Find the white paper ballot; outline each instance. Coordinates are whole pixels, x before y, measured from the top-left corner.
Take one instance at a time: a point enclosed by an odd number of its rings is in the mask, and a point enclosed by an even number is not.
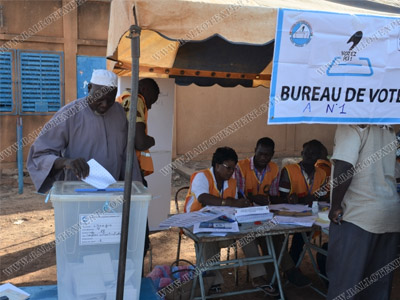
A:
[[[83,257],[83,259],[84,265],[86,269],[93,269],[93,270],[97,269],[101,275],[102,275],[105,282],[111,282],[116,280],[117,279],[113,269],[110,253],[102,253],[100,254],[87,255]]]
[[[94,159],[91,159],[87,162],[90,168],[89,174],[86,178],[82,179],[85,182],[97,188],[98,189],[105,189],[111,184],[115,183],[116,181],[110,173],[100,164]]]

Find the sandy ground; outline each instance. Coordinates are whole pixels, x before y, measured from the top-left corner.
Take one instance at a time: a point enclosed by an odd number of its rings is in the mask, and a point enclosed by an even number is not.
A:
[[[44,203],[44,196],[36,194],[29,176],[24,176],[24,194],[18,195],[17,176],[15,170],[8,170],[1,175],[0,197],[0,234],[1,238],[0,251],[0,283],[10,282],[18,286],[26,286],[56,284],[57,280],[55,250],[50,244],[54,239],[54,212],[51,203]],[[152,265],[172,264],[176,256],[178,230],[171,230],[151,234],[152,252]],[[239,285],[235,287],[234,272],[231,268],[223,271],[225,283],[223,287],[223,291],[232,290],[240,290],[251,287],[246,280],[246,269],[242,266],[239,270]],[[319,295],[310,288],[299,289],[288,284],[285,288],[285,292],[288,299],[324,299]],[[181,257],[195,263],[194,247],[193,242],[187,238],[183,238],[181,252]],[[306,258],[301,267],[302,271],[313,280],[317,286],[322,287],[311,267],[310,259]],[[391,300],[400,299],[400,271],[396,269]],[[174,172],[172,186],[172,199],[177,189],[182,186],[188,185],[188,181]],[[223,299],[266,299],[261,292],[225,298]],[[20,264],[11,272],[5,272],[8,267],[16,262]],[[149,269],[149,254],[146,258],[144,266],[146,273]],[[171,200],[171,213],[175,213],[175,205]],[[226,257],[226,251],[222,250],[222,258]],[[238,255],[243,255],[240,250]]]

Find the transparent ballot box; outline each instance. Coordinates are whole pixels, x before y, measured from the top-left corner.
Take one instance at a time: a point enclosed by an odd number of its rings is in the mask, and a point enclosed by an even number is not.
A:
[[[120,238],[122,214],[124,182],[117,182],[105,190],[100,191],[85,183],[77,181],[76,182],[60,181],[55,183],[49,197],[54,207],[55,221],[58,300],[98,300],[111,300],[116,298],[116,292]],[[124,299],[139,300],[143,258],[144,245],[148,208],[151,197],[146,188],[140,182],[133,182],[132,185],[128,242],[125,280]]]

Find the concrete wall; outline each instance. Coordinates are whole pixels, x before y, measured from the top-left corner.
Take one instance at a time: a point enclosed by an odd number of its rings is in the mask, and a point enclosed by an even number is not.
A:
[[[13,49],[60,51],[64,53],[64,70],[65,92],[64,103],[68,103],[77,98],[76,55],[101,56],[106,56],[110,0],[88,0],[76,9],[71,11],[63,17],[55,20],[49,25],[22,42],[13,45]],[[3,25],[0,29],[0,46],[32,28],[58,9],[67,4],[71,0],[37,0],[33,1],[25,0],[18,0],[14,1],[2,1]],[[0,117],[1,136],[0,141],[0,152],[16,142],[16,122],[17,116],[4,116]],[[27,136],[45,124],[52,116],[27,116],[22,116],[23,126],[23,136]],[[12,152],[10,156],[0,162],[0,168],[16,168],[16,153]],[[27,145],[24,149],[24,162],[31,145]]]
[[[256,141],[262,137],[267,136],[273,139],[276,145],[276,156],[293,156],[300,155],[303,143],[312,139],[318,139],[327,147],[329,152],[332,152],[334,133],[337,125],[267,125],[267,112],[262,113],[261,105],[267,103],[269,90],[261,87],[251,89],[242,87],[228,88],[223,88],[217,85],[210,87],[200,87],[192,85],[184,87],[180,86],[176,87],[176,143],[175,147],[177,155],[182,155],[208,140],[219,132],[255,109],[259,112],[259,116],[250,122],[244,125],[224,139],[199,155],[197,159],[209,158],[218,146],[230,146],[243,156],[250,154],[254,151]]]

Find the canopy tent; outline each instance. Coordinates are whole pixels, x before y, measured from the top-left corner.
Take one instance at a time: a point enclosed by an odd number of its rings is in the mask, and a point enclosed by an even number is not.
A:
[[[175,78],[175,84],[188,85],[192,83],[203,86],[218,84],[225,87],[240,85],[248,87],[264,86],[269,88],[271,77],[273,52],[278,9],[283,8],[316,11],[387,16],[396,17],[400,16],[400,10],[396,0],[358,1],[334,0],[179,0],[113,0],[111,6],[107,52],[108,68],[112,70],[119,76],[131,76],[132,96],[128,138],[128,154],[126,170],[121,236],[120,257],[118,272],[117,299],[123,299],[123,291],[129,216],[130,195],[131,191],[136,108],[138,77]],[[140,55],[137,45],[140,41]],[[132,13],[134,7],[136,16]],[[131,27],[134,23],[137,27]]]
[[[248,87],[269,86],[272,68],[273,46],[278,8],[284,8],[345,13],[390,16],[399,16],[400,9],[395,0],[363,1],[321,0],[263,0],[201,0],[113,0],[111,6],[107,53],[108,60],[108,68],[113,70],[119,76],[131,76],[131,62],[130,41],[127,37],[129,26],[135,23],[131,8],[135,7],[138,23],[142,30],[140,42],[141,54],[139,64],[139,77],[175,78],[176,84],[185,85],[193,83],[202,86],[208,86],[216,83],[222,86],[234,86],[238,84]]]

